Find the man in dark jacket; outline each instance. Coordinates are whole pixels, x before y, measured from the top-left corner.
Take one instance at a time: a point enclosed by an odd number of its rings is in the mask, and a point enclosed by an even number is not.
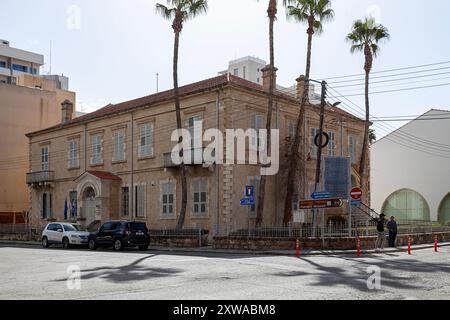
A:
[[[391,216],[390,220],[387,224],[387,227],[389,231],[389,247],[395,247],[396,245],[397,227],[397,223],[394,216]]]
[[[380,251],[384,249],[384,245],[386,236],[384,231],[385,221],[385,215],[381,213],[379,219],[376,219],[377,225],[377,229],[378,235],[375,246],[376,247],[376,251]]]

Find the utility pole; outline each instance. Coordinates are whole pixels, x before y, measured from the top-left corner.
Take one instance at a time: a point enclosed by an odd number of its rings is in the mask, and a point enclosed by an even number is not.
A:
[[[326,101],[326,82],[322,80],[321,85],[321,97],[320,116],[320,120],[318,136],[317,157],[316,171],[315,182],[315,186],[314,191],[317,193],[320,181],[321,165],[322,152],[323,140],[322,141],[323,135],[324,117]],[[316,208],[313,211],[313,236],[317,235],[316,234],[316,223],[317,225]]]
[[[159,91],[159,73],[156,73],[156,93],[160,92]]]

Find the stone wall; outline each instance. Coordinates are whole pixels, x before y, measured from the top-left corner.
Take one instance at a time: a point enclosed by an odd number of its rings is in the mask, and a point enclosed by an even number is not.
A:
[[[150,246],[164,247],[187,248],[195,248],[200,247],[199,236],[151,236],[150,241]],[[208,246],[208,235],[203,235],[201,239],[202,246]]]
[[[280,238],[257,238],[237,237],[215,237],[213,245],[215,249],[255,250],[294,250],[296,245],[296,239]],[[353,250],[357,248],[357,238],[349,238],[338,238],[312,239],[300,239],[300,245],[302,249],[320,250],[324,249],[329,250]],[[402,246],[406,245],[410,236],[412,245],[424,244],[433,244],[436,235],[438,238],[438,242],[446,242],[450,241],[450,232],[432,233],[406,235],[399,235],[397,238],[397,245]],[[361,249],[373,249],[375,245],[376,237],[361,237]],[[387,248],[387,238],[385,245]]]

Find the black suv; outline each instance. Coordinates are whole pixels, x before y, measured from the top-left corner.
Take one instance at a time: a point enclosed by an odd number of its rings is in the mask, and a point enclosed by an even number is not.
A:
[[[119,251],[126,247],[137,247],[141,250],[147,250],[150,242],[150,238],[146,224],[144,222],[116,221],[110,221],[103,224],[98,231],[90,234],[88,244],[90,249],[94,250],[98,247],[113,247],[114,250]]]

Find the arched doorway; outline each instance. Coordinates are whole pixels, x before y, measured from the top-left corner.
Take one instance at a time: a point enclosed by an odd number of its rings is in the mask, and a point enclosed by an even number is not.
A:
[[[442,201],[439,207],[438,216],[438,220],[441,224],[446,225],[449,223],[450,223],[450,192]]]
[[[83,209],[87,224],[91,223],[95,220],[96,200],[95,201],[96,196],[95,191],[91,186],[89,186],[84,189],[83,194]]]
[[[395,216],[398,221],[409,221],[413,220],[418,221],[430,221],[430,212],[429,207],[424,197],[417,192],[413,190],[407,189],[402,189],[395,192],[388,197],[385,201],[382,208],[382,212],[388,217]]]

